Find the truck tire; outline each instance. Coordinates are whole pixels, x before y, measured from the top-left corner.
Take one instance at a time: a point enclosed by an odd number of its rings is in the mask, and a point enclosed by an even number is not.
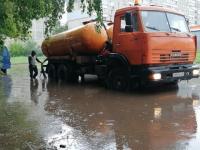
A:
[[[60,65],[59,65],[57,73],[58,79],[58,80],[63,81],[69,83],[74,83],[78,81],[78,76],[75,71],[74,71],[72,66],[70,65],[66,65],[62,64]]]
[[[73,71],[70,77],[70,82],[74,83],[78,82],[78,75],[74,72]]]
[[[73,62],[72,64],[68,64],[67,67],[69,70],[68,78],[68,82],[73,83],[79,82],[78,81],[78,74],[76,72],[76,66]]]
[[[67,82],[69,81],[69,77],[70,73],[69,68],[67,68],[64,64],[60,64],[62,65],[59,65],[57,73],[58,79],[58,80],[62,81]]]
[[[51,64],[49,64],[48,67],[47,72],[48,70],[48,79],[52,81],[55,81],[57,78],[56,73],[56,69],[55,65]]]
[[[112,69],[109,73],[108,82],[109,88],[113,89],[114,90],[120,91],[124,91],[128,90],[129,86],[129,76],[127,71],[123,69],[121,69],[115,68],[117,69]]]

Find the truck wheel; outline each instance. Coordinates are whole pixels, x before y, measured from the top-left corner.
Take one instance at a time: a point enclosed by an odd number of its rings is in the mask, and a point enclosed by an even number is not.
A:
[[[65,81],[65,82],[69,81],[69,73],[70,75],[69,70],[63,63],[62,65],[60,65],[57,72],[58,80]]]
[[[78,75],[74,72],[73,71],[70,77],[70,82],[74,83],[78,82]]]
[[[56,80],[56,69],[55,65],[51,64],[48,66],[48,76],[49,80]]]
[[[142,83],[140,78],[135,78],[131,80],[131,90],[137,90],[141,88],[142,88]]]
[[[74,72],[76,71],[73,71],[72,67],[71,67],[68,65],[61,64],[58,69],[57,73],[58,79],[65,82],[74,83],[78,81],[78,75]]]
[[[114,69],[110,71],[109,76],[109,83],[108,83],[110,88],[114,89],[112,90],[124,91],[128,89],[129,87],[129,77],[127,71],[126,71],[123,69]]]
[[[76,68],[74,64],[69,64],[67,65],[68,73],[68,82],[72,83],[76,83],[78,80],[78,76],[75,70],[75,68]]]

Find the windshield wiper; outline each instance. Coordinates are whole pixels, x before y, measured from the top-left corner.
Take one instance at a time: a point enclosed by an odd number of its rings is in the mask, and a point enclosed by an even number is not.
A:
[[[177,28],[173,27],[169,27],[172,29],[178,32],[181,32],[181,30]]]
[[[160,31],[158,28],[151,26],[147,26],[145,27],[153,30]]]

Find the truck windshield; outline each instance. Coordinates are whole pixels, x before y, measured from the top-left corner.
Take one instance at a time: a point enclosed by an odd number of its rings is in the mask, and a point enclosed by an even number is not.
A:
[[[169,21],[170,27],[173,32],[184,32],[188,33],[189,32],[185,17],[183,16],[170,13],[167,13],[167,16]]]
[[[184,32],[189,33],[186,21],[184,17],[184,16],[179,15],[175,14],[162,12],[156,11],[142,11],[142,17],[143,23],[147,32]]]

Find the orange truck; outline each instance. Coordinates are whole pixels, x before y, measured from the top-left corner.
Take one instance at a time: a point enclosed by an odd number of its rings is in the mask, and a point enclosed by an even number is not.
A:
[[[197,38],[191,34],[186,19],[184,15],[172,9],[154,5],[144,6],[136,4],[133,6],[117,10],[115,14],[113,25],[106,28],[102,28],[100,33],[97,33],[95,27],[95,23],[88,23],[78,28],[55,35],[45,40],[42,45],[42,50],[48,59],[47,70],[48,76],[50,80],[60,80],[72,82],[73,81],[77,81],[79,76],[83,79],[85,74],[92,74],[96,75],[110,88],[117,90],[124,90],[130,87],[135,87],[149,83],[155,83],[159,82],[170,83],[176,83],[181,80],[188,80],[199,77],[199,67],[193,64],[196,56],[197,46]]]

